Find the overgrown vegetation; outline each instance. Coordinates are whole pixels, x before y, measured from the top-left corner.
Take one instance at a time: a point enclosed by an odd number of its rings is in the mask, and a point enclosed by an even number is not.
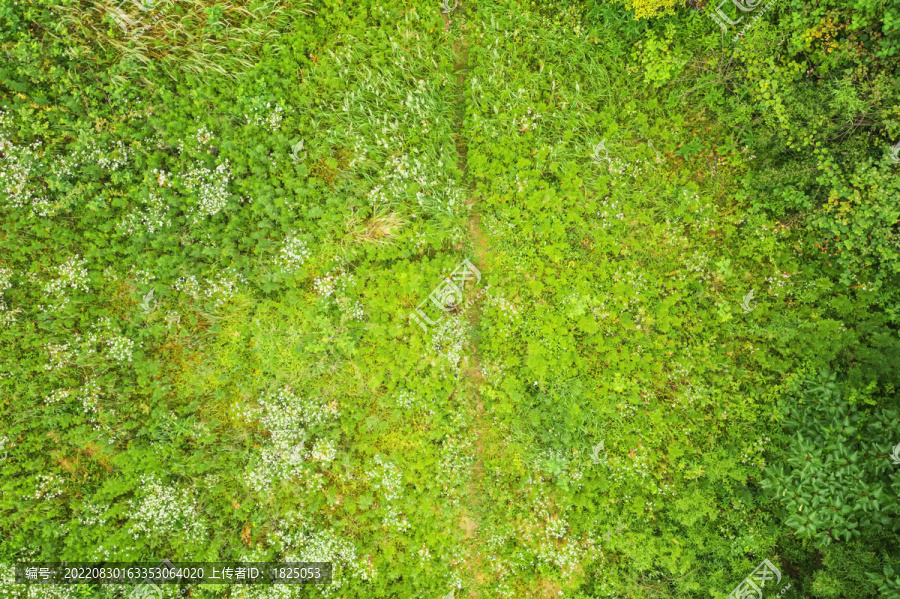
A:
[[[130,586],[16,586],[10,565],[30,561],[332,561],[335,581],[326,587],[193,585],[189,597],[447,597],[725,597],[767,559],[781,575],[765,585],[766,597],[900,597],[900,560],[896,539],[900,486],[895,462],[900,387],[898,171],[897,2],[792,2],[731,5],[544,0],[459,3],[316,0],[237,5],[190,0],[124,5],[43,0],[0,6],[0,506],[0,597],[127,597]],[[467,258],[479,271],[458,296],[445,280]]]

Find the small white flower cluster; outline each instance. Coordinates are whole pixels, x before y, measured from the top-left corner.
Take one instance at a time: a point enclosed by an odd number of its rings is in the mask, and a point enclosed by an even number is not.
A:
[[[696,249],[692,254],[684,263],[688,273],[698,273],[698,279],[701,281],[708,281],[710,278],[710,273],[706,268],[710,261],[708,253],[704,250]],[[680,277],[680,280],[684,280],[684,277]]]
[[[306,485],[305,493],[317,495],[325,493],[325,487],[326,481],[324,476],[321,471],[310,471],[304,481]]]
[[[758,438],[751,446],[745,448],[741,455],[740,463],[745,464],[752,464],[761,469],[765,467],[765,460],[762,454],[766,451],[767,447],[771,442],[771,438],[767,436]]]
[[[4,137],[0,137],[0,151],[5,155],[0,162],[0,189],[6,197],[8,208],[21,208],[29,204],[36,213],[46,217],[51,214],[52,210],[48,202],[44,199],[35,197],[33,189],[29,185],[32,166],[38,159],[36,153],[41,144],[38,140],[29,147],[18,148]]]
[[[212,138],[212,133],[205,128],[205,126],[201,126],[197,132],[196,137],[198,144],[202,146],[210,142]]]
[[[451,499],[451,503],[458,505],[459,502],[456,491],[469,480],[472,464],[474,460],[471,440],[467,438],[463,440],[449,434],[441,445],[439,462],[436,479],[443,487],[442,495]]]
[[[419,556],[419,567],[424,568],[426,563],[432,558],[431,553],[425,542],[422,547],[417,553]]]
[[[376,454],[373,459],[375,466],[367,473],[369,478],[373,483],[373,487],[376,491],[380,489],[386,501],[394,501],[402,497],[403,493],[402,478],[402,474],[399,468],[395,465],[382,459],[381,454]]]
[[[22,310],[17,309],[9,311],[4,298],[4,291],[12,287],[12,282],[13,270],[5,268],[0,268],[0,322],[5,326],[9,326],[16,321],[15,314]]]
[[[268,125],[271,130],[275,131],[280,129],[284,111],[282,107],[278,105],[272,107],[271,103],[267,102],[264,109],[260,108],[253,111],[254,115],[244,115],[247,120],[248,124],[253,124],[259,126]]]
[[[635,178],[639,175],[649,172],[659,167],[644,165],[649,165],[648,161],[638,158],[633,162],[628,162],[616,157],[612,157],[605,161],[606,166],[611,174],[629,176]],[[614,187],[619,183],[615,177],[611,179],[610,186]]]
[[[485,217],[483,221],[486,233],[493,241],[493,245],[499,245],[506,241],[512,241],[516,236],[515,232],[516,224],[505,219],[492,215]]]
[[[415,181],[422,189],[417,195],[421,206],[426,195],[431,196],[430,188],[434,187],[434,183],[428,181],[425,164],[417,157],[413,157],[411,163],[409,154],[405,153],[399,156],[391,155],[386,165],[387,170],[382,177],[382,181],[366,194],[374,202],[389,203],[403,200],[406,196],[409,181]],[[418,149],[414,149],[415,153],[419,153]]]
[[[688,247],[690,243],[689,237],[683,233],[684,225],[680,219],[672,219],[667,216],[665,220],[666,224],[663,234],[663,243],[671,247],[680,248]]]
[[[60,496],[64,491],[63,485],[65,481],[63,477],[50,473],[52,474],[41,474],[36,477],[35,491],[33,495],[23,497],[24,500],[31,500],[52,499]]]
[[[56,267],[57,279],[46,284],[43,290],[45,294],[60,297],[66,288],[70,288],[83,291],[88,293],[88,270],[84,267],[88,262],[76,254],[60,266]]]
[[[173,287],[179,292],[189,295],[195,299],[199,298],[201,290],[201,286],[195,275],[187,275],[179,278],[173,283]]]
[[[98,413],[98,404],[102,390],[95,380],[91,379],[86,382],[84,386],[79,391],[78,395],[81,396],[83,411],[85,413]]]
[[[143,286],[149,286],[151,282],[155,281],[157,278],[149,269],[138,269],[133,265],[129,271],[129,280],[138,285]]]
[[[345,298],[338,298],[338,302],[342,312],[347,319],[361,321],[364,319],[364,307],[360,301],[356,301],[350,302],[349,300],[341,301]]]
[[[114,171],[126,166],[129,157],[130,149],[121,141],[117,141],[111,150],[102,150],[95,147],[87,156],[87,160],[94,162],[104,169]]]
[[[348,291],[354,288],[356,284],[356,280],[353,274],[344,271],[342,267],[339,267],[314,280],[314,288],[319,295],[325,298],[333,297],[336,304],[345,318],[362,321],[364,317],[364,308],[361,302],[352,300],[348,296]]]
[[[486,305],[493,308],[497,308],[502,314],[511,320],[518,322],[522,321],[519,308],[507,300],[504,295],[498,292],[492,292],[487,294]]]
[[[105,268],[102,272],[103,279],[109,282],[118,282],[122,280],[117,273],[115,268],[110,265]]]
[[[260,411],[259,407],[251,405],[244,405],[237,403],[239,404],[233,404],[231,409],[233,420],[248,424],[254,422],[259,416]]]
[[[297,508],[283,512],[283,516],[277,519],[268,536],[274,546],[283,553],[299,546],[302,544],[303,537],[308,525],[304,518],[302,513]]]
[[[116,142],[111,148],[104,149],[99,147],[92,140],[90,149],[80,149],[67,156],[61,157],[53,162],[53,173],[59,179],[70,177],[77,171],[79,166],[90,164],[96,164],[105,170],[116,171],[127,165],[132,151],[121,141]]]
[[[334,595],[343,585],[343,575],[349,573],[350,577],[367,581],[376,578],[377,572],[369,556],[357,556],[355,547],[350,541],[340,538],[330,529],[306,536],[302,549],[293,555],[285,554],[285,562],[333,562],[333,571],[332,584],[320,586],[317,590],[327,597]]]
[[[412,158],[409,153],[393,154],[389,156],[380,180],[366,195],[374,206],[379,203],[384,204],[402,203],[407,199],[410,182],[418,183],[419,190],[415,194],[420,207],[452,215],[455,208],[461,205],[466,192],[453,179],[439,180],[437,176],[429,177],[429,172],[434,169],[428,166],[427,156],[423,155],[421,161],[418,155],[420,152],[418,148],[414,148]],[[393,147],[392,142],[379,140],[377,144],[387,149]],[[435,164],[439,171],[444,163],[438,159]],[[395,120],[390,126],[396,130],[397,124]],[[383,133],[388,134],[388,126],[382,128]]]
[[[449,315],[441,320],[433,330],[433,334],[430,340],[432,350],[436,354],[444,357],[453,371],[459,374],[459,365],[463,352],[463,348],[468,337],[470,329],[468,322],[462,315]]]
[[[462,553],[461,546],[458,545],[459,549],[446,551],[445,549],[446,558],[445,558],[454,569],[450,571],[447,582],[447,585],[452,589],[461,590],[463,583],[463,578],[462,565],[465,559]]]
[[[624,214],[621,210],[621,200],[607,201],[610,197],[606,197],[603,202],[603,211],[597,212],[597,216],[600,218],[599,223],[601,229],[605,230],[611,227],[612,223],[608,219],[613,218],[620,221],[624,221]]]
[[[519,193],[523,192],[526,188],[527,180],[523,181],[520,181],[519,176],[517,173],[515,178],[516,184],[516,188]]]
[[[588,536],[581,539],[566,539],[570,527],[565,514],[551,513],[550,502],[545,498],[540,498],[523,521],[517,528],[519,540],[532,551],[535,559],[560,569],[563,576],[571,576],[584,562],[594,559],[598,554],[598,545],[595,539]]]
[[[653,480],[653,474],[650,468],[653,463],[653,457],[658,453],[641,443],[636,447],[629,449],[629,453],[624,456],[620,456],[612,452],[608,452],[607,459],[603,462],[607,468],[610,481],[625,488],[630,485],[642,486],[647,484],[647,480]],[[616,409],[630,411],[628,418],[632,419],[637,410],[631,411],[632,407],[624,404],[618,404]]]
[[[70,343],[58,344],[47,343],[44,348],[49,354],[47,363],[44,366],[45,371],[49,371],[65,367],[73,363],[74,358],[78,355],[78,348],[72,349]]]
[[[160,187],[172,187],[172,174],[167,171],[162,170],[153,168],[151,172],[155,175],[156,179],[156,185]]]
[[[89,348],[98,343],[103,342],[107,347],[107,357],[120,363],[125,362],[132,362],[134,349],[138,345],[132,340],[124,335],[113,327],[110,319],[106,317],[98,320],[94,327],[94,331],[89,334],[86,341]],[[92,349],[89,349],[89,353],[93,353]]]
[[[205,535],[205,528],[200,520],[195,501],[188,490],[177,491],[168,485],[164,485],[156,474],[141,476],[140,497],[131,500],[127,517],[130,521],[131,531],[135,540],[148,535],[182,535],[187,539],[197,542],[202,541]]]
[[[403,531],[411,528],[407,517],[399,512],[393,503],[403,497],[403,491],[402,474],[399,468],[393,463],[383,460],[380,454],[376,454],[373,459],[375,466],[366,473],[373,484],[373,489],[380,490],[387,505],[384,506],[385,514],[383,521],[383,526]]]
[[[158,194],[151,192],[141,208],[127,214],[116,226],[117,231],[122,234],[131,235],[140,230],[150,234],[171,226],[171,220],[169,216],[169,207],[165,200]]]
[[[89,561],[95,562],[110,561],[118,561],[135,560],[138,556],[135,546],[131,546],[124,548],[120,548],[114,544],[108,548],[101,545],[94,549]],[[112,594],[117,592],[121,594],[112,596],[122,596],[132,588],[131,585],[121,585],[111,584],[107,586]]]
[[[3,309],[0,309],[0,325],[8,327],[17,322],[16,315],[23,311],[18,308],[11,310],[7,310],[4,306]]]
[[[625,402],[620,402],[615,406],[618,411],[619,419],[625,422],[633,422],[633,419],[637,412],[637,407],[631,403]],[[623,382],[623,378],[617,375],[614,382],[610,385],[614,388],[617,388],[617,384]],[[626,388],[623,393],[630,393],[634,394],[636,390],[632,389]]]
[[[330,462],[334,460],[336,453],[336,447],[334,442],[329,439],[319,439],[314,445],[311,455],[311,459],[322,462]]]
[[[417,251],[421,251],[424,247],[427,242],[427,236],[425,232],[417,232],[412,238],[413,243]]]
[[[327,298],[334,294],[336,290],[345,291],[348,283],[353,283],[354,279],[353,275],[348,273],[344,273],[342,269],[338,268],[329,272],[322,276],[314,280],[314,287],[317,293],[323,297]]]
[[[499,386],[506,374],[506,365],[500,360],[493,362],[487,362],[482,365],[481,372],[484,378],[493,386]]]
[[[388,504],[385,509],[385,513],[382,524],[387,528],[394,528],[401,532],[411,528],[408,518],[405,514],[400,513],[394,505]]]
[[[85,526],[105,525],[109,520],[103,516],[108,509],[94,504],[89,501],[86,501],[82,504],[80,512],[77,516],[80,523]]]
[[[248,283],[245,277],[234,268],[230,267],[213,279],[206,280],[206,288],[202,294],[208,299],[213,299],[215,307],[218,308],[237,293],[238,285],[241,284],[245,285]]]
[[[689,365],[687,365],[679,361],[670,361],[665,370],[668,372],[668,380],[671,382],[680,381],[684,381],[688,376],[692,370]],[[676,402],[681,401],[676,398]],[[691,403],[693,403],[694,399],[691,399]],[[687,394],[688,390],[684,393]]]
[[[299,595],[294,585],[290,584],[247,584],[242,586],[240,594],[241,599],[296,599]],[[265,551],[257,550],[245,552],[241,555],[239,561],[243,563],[254,563],[265,562],[267,558]],[[172,599],[178,599],[182,596],[177,594],[177,588],[173,594]],[[150,597],[155,596],[149,593]]]
[[[168,328],[172,328],[180,323],[180,316],[177,311],[167,311],[165,317]]]
[[[538,120],[542,118],[541,114],[532,111],[532,107],[527,107],[527,114],[520,117],[515,117],[512,121],[513,128],[519,127],[519,133],[523,133],[530,130],[535,130]]]
[[[496,552],[502,548],[510,537],[510,532],[502,532],[495,530],[491,530],[485,533],[484,547],[489,551]]]
[[[132,362],[132,358],[135,345],[134,341],[122,335],[115,334],[103,339],[109,347],[108,352],[108,356],[112,359],[118,362]]]
[[[562,539],[565,535],[568,529],[568,525],[566,519],[557,515],[550,515],[546,521],[546,534],[551,537],[557,539]]]
[[[6,306],[3,301],[4,297],[3,292],[12,287],[12,282],[13,270],[5,268],[0,268],[0,310],[5,310]]]
[[[416,399],[414,395],[408,391],[404,390],[395,395],[395,399],[396,405],[404,409],[409,409],[416,403]]]
[[[311,429],[320,427],[337,418],[339,414],[336,402],[326,403],[302,399],[293,393],[289,386],[260,398],[259,409],[242,414],[247,421],[251,415],[256,414],[262,426],[270,433],[269,442],[263,446],[254,467],[250,469],[247,476],[248,486],[258,492],[269,489],[276,480],[282,480],[299,476],[304,472],[303,464],[310,458],[327,463],[334,459],[336,451],[333,441],[320,439],[315,444],[311,452],[306,450],[306,439]]]
[[[199,190],[200,199],[196,211],[193,216],[193,223],[198,223],[202,218],[215,215],[226,206],[229,194],[227,188],[232,176],[230,162],[226,159],[224,163],[220,164],[213,170],[197,165],[190,168],[186,174],[180,178],[183,187],[192,192]]]
[[[239,291],[239,284],[247,285],[247,279],[233,267],[229,267],[214,279],[204,279],[201,283],[195,275],[182,276],[174,282],[173,287],[178,291],[186,294],[195,299],[212,300],[216,309],[223,305]]]
[[[665,216],[666,227],[664,233],[664,243],[675,248],[688,248],[692,245],[688,234],[694,237],[700,236],[713,230],[729,220],[726,216],[717,214],[714,204],[708,203],[703,203],[698,193],[684,190],[683,197],[680,203],[681,210],[690,213],[689,220],[683,217]],[[734,224],[739,224],[739,220],[733,220]]]
[[[624,283],[634,294],[627,302],[626,306],[620,311],[625,312],[637,308],[641,302],[641,295],[643,291],[645,297],[650,294],[646,291],[651,289],[650,285],[647,280],[642,271],[624,267],[620,264],[616,271],[612,276],[613,281],[617,283]],[[643,309],[638,309],[639,313],[643,314]],[[635,320],[640,321],[637,317]]]
[[[306,261],[310,257],[310,252],[305,242],[299,238],[295,233],[287,237],[282,246],[278,255],[275,260],[275,265],[279,267],[286,272],[293,273],[297,271]]]
[[[766,277],[766,281],[769,285],[769,293],[775,297],[778,297],[781,289],[788,285],[790,276],[790,273],[786,272],[780,272],[773,276]]]

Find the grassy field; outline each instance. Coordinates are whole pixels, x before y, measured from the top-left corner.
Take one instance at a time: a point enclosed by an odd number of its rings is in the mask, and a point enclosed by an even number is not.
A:
[[[877,447],[886,494],[877,510],[896,520],[900,482],[886,454],[896,442],[897,333],[892,288],[842,279],[829,247],[798,220],[756,209],[754,184],[768,175],[741,132],[709,107],[716,86],[698,95],[702,74],[673,39],[671,21],[649,25],[615,4],[492,2],[347,2],[224,4],[175,0],[115,18],[112,4],[46,1],[6,10],[0,139],[0,352],[0,527],[1,597],[126,597],[134,590],[127,585],[29,586],[13,583],[12,564],[33,561],[330,561],[335,579],[321,586],[163,586],[165,597],[338,597],[627,598],[725,597],[765,559],[779,567],[780,597],[893,596],[871,578],[846,587],[813,572],[824,559],[779,505],[790,437],[784,429],[807,383],[839,370],[852,406],[885,408],[884,427],[852,442]],[[682,14],[678,39],[712,39],[702,56],[710,61],[719,28],[705,16]],[[865,563],[825,556],[867,572],[900,565],[898,553],[886,550]]]

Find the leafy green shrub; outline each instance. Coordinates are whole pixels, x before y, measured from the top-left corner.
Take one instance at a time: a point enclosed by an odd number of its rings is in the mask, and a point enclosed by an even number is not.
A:
[[[783,450],[777,450],[761,482],[784,514],[784,523],[804,539],[814,540],[818,544],[821,560],[808,575],[808,583],[817,596],[829,598],[848,597],[898,596],[894,572],[899,565],[897,532],[900,527],[900,481],[888,453],[898,440],[896,434],[900,413],[896,394],[877,395],[874,384],[866,388],[842,391],[834,373],[822,372],[816,380],[798,377],[790,382],[780,405],[784,413],[785,442]]]
[[[878,166],[869,157],[841,168],[828,154],[821,158],[819,182],[830,189],[828,201],[810,216],[810,224],[819,231],[822,239],[831,240],[831,253],[843,268],[841,276],[843,284],[872,280],[876,289],[882,287],[886,281],[897,282],[900,274],[900,178],[885,157]]]
[[[645,81],[658,87],[669,81],[683,69],[688,59],[681,51],[684,45],[680,37],[676,35],[676,26],[672,23],[666,23],[664,36],[660,38],[652,31],[636,45],[635,56],[643,65]]]
[[[893,57],[900,46],[896,25],[900,3],[859,0],[848,5],[830,0],[816,0],[801,7],[778,2],[739,40],[721,49],[718,30],[705,15],[710,28],[705,41],[696,43],[707,56],[706,64],[695,71],[701,84],[694,87],[734,129],[758,159],[742,190],[755,208],[805,227],[817,247],[830,247],[823,259],[840,267],[842,283],[880,288],[889,280],[894,287],[898,267],[900,208],[897,198],[896,168],[887,157],[891,146],[900,140],[900,89],[897,85],[900,69]],[[895,304],[892,294],[884,303]]]
[[[840,539],[847,540],[900,530],[900,482],[887,455],[898,439],[894,439],[900,418],[896,396],[878,403],[872,396],[872,389],[853,391],[845,398],[836,382],[836,374],[822,374],[818,380],[802,381],[795,397],[787,396],[784,427],[791,437],[783,462],[777,462],[767,470],[763,484],[781,503],[788,515],[785,523],[805,538],[814,538],[824,546]]]

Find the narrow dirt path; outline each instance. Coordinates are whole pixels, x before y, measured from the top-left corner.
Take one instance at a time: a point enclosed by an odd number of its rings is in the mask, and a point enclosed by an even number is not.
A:
[[[464,581],[464,595],[473,598],[483,597],[483,585],[487,579],[486,572],[488,568],[485,557],[480,550],[479,531],[481,521],[488,508],[484,476],[484,437],[489,424],[485,417],[480,388],[485,383],[475,346],[472,353],[466,356],[460,391],[468,402],[473,417],[472,440],[475,457],[472,468],[472,476],[467,486],[467,497],[462,507],[460,526],[464,533],[466,550],[463,567],[467,575]],[[467,21],[471,13],[467,6],[460,3],[451,13],[443,15],[448,30],[451,24],[459,24],[460,38],[453,46],[458,58],[453,68],[456,75],[455,88],[455,109],[457,163],[470,190],[466,205],[471,211],[476,202],[474,181],[470,180],[467,173],[467,140],[463,131],[463,123],[466,108],[465,97],[470,69],[469,63],[467,33]],[[482,286],[490,282],[483,279],[490,277],[488,243],[480,227],[480,216],[473,211],[468,223],[469,232],[474,246],[474,256],[469,257],[482,273]],[[480,319],[481,301],[475,301],[471,307],[468,316],[470,325],[474,331]]]

